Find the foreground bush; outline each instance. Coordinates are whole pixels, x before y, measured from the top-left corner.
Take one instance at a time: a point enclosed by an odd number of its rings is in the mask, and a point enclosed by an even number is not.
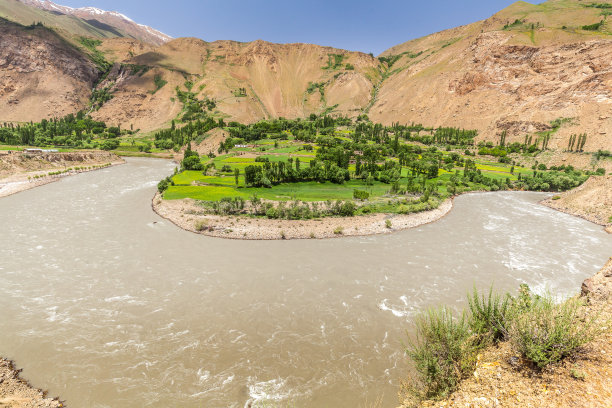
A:
[[[518,315],[513,321],[509,333],[510,341],[515,349],[525,358],[541,369],[560,361],[564,358],[575,354],[582,346],[591,341],[599,334],[599,330],[595,325],[595,317],[585,321],[580,314],[580,308],[584,305],[580,299],[572,299],[560,304],[555,304],[551,298],[547,297],[533,303],[532,307],[526,312]]]
[[[473,334],[475,334],[480,345],[485,346],[493,342],[501,341],[507,335],[510,318],[512,313],[510,309],[511,303],[510,295],[502,296],[493,293],[492,286],[487,296],[481,295],[475,288],[471,295],[468,295],[469,315],[469,325]]]
[[[576,353],[587,343],[593,340],[602,331],[597,326],[597,316],[586,320],[581,313],[582,300],[574,298],[558,304],[549,296],[542,297],[532,293],[527,285],[522,284],[516,296],[494,294],[492,288],[487,295],[475,291],[468,295],[468,312],[456,317],[446,308],[435,311],[430,311],[416,319],[416,336],[406,351],[413,364],[416,373],[409,383],[402,383],[401,393],[417,407],[422,400],[443,398],[457,389],[459,382],[474,371],[477,352],[495,342],[509,341],[515,350],[536,367],[542,369]]]
[[[457,318],[446,307],[439,310],[432,310],[416,319],[416,338],[408,348],[407,353],[414,363],[416,374],[412,386],[406,391],[420,399],[442,397],[455,390],[461,379],[470,374],[475,365],[477,349],[470,338],[471,334],[468,322],[464,314]]]

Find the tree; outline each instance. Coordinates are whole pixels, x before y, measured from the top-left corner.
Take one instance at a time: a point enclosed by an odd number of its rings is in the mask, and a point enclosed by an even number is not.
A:
[[[235,168],[234,171],[235,183],[237,187],[239,185],[239,181],[240,171],[238,168]]]
[[[182,161],[182,165],[183,169],[188,170],[197,170],[195,171],[203,170],[204,167],[199,157],[196,152],[196,156],[192,155],[187,157]]]

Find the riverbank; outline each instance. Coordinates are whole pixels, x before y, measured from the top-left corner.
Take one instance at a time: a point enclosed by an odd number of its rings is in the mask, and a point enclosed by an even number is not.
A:
[[[28,408],[32,407],[41,408],[60,408],[64,406],[57,398],[48,398],[45,392],[30,385],[27,381],[20,377],[20,370],[16,369],[12,361],[0,358],[0,407],[15,408]]]
[[[416,227],[436,221],[448,214],[453,206],[453,200],[449,199],[441,203],[438,208],[432,210],[409,214],[377,214],[348,217],[330,217],[308,220],[283,220],[251,217],[247,216],[225,216],[206,214],[194,199],[168,200],[163,200],[158,192],[153,199],[152,204],[153,210],[159,215],[185,230],[204,235],[230,239],[260,240],[303,239],[313,239],[334,238],[350,236],[361,236],[383,234]]]
[[[612,257],[606,265],[594,276],[583,282],[580,295],[587,302],[584,310],[585,318],[596,317],[604,326],[604,332],[575,355],[545,370],[539,371],[530,366],[516,355],[507,341],[486,349],[478,355],[476,367],[473,375],[461,382],[457,391],[445,399],[437,401],[426,401],[418,406],[427,408],[448,407],[466,408],[471,407],[507,407],[511,408],[534,407],[560,408],[565,407],[612,407],[612,326]],[[407,402],[399,408],[408,408],[414,406]]]
[[[4,197],[37,187],[57,181],[64,177],[85,172],[92,171],[111,166],[126,163],[123,159],[112,153],[100,151],[89,151],[87,152],[51,153],[28,155],[18,152],[0,155],[0,197]]]
[[[542,204],[559,211],[576,216],[580,217],[589,221],[603,226],[608,233],[612,233],[612,175],[605,176],[592,176],[582,185],[574,189],[561,193],[541,202]]]

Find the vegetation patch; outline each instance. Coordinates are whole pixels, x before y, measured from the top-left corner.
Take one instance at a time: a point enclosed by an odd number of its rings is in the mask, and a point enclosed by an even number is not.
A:
[[[109,71],[112,66],[112,63],[108,62],[105,58],[102,52],[96,48],[102,44],[101,40],[85,37],[80,37],[79,42],[82,46],[88,50],[90,58],[97,66],[99,70],[105,73]]]
[[[326,65],[322,67],[322,69],[327,70],[334,70],[340,68],[343,64],[343,60],[344,62],[345,55],[341,54],[328,53],[328,60]]]
[[[154,77],[154,79],[155,89],[150,93],[154,94],[161,89],[167,84],[167,81],[163,79],[163,78],[160,74],[156,74]]]
[[[591,31],[598,31],[604,24],[605,23],[604,20],[601,20],[600,22],[588,25],[585,25],[581,26],[582,30]]]
[[[414,376],[401,384],[401,393],[412,406],[420,406],[422,401],[444,398],[457,389],[460,381],[473,373],[478,352],[488,346],[507,341],[536,371],[541,370],[581,351],[582,347],[603,332],[597,324],[597,317],[588,319],[584,317],[582,300],[574,298],[558,304],[551,296],[539,296],[532,293],[527,285],[522,285],[516,297],[510,294],[498,295],[491,290],[485,295],[476,290],[468,296],[468,309],[457,316],[447,308],[428,311],[415,319],[416,335],[410,339],[406,352],[416,370]]]

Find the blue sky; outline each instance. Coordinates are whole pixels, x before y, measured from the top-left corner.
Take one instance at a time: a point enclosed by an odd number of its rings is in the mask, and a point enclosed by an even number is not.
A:
[[[514,2],[513,0],[333,0],[241,0],[54,0],[59,4],[75,7],[92,6],[107,10],[118,11],[140,23],[149,25],[174,37],[195,36],[206,41],[223,40],[251,41],[258,39],[281,43],[303,42],[377,54],[397,44],[445,29],[485,19]]]

